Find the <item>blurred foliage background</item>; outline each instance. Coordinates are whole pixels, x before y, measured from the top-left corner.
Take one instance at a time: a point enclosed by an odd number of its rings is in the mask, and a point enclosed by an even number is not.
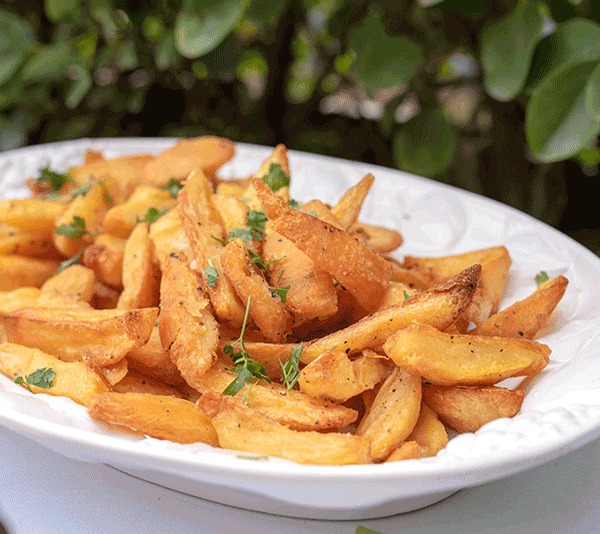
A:
[[[238,141],[271,145],[282,143],[291,148],[395,167],[479,193],[516,207],[562,230],[600,254],[600,218],[593,190],[598,183],[600,156],[597,140],[600,129],[600,2],[593,0],[166,0],[147,2],[136,0],[5,0],[0,5],[0,151],[31,144],[84,137],[219,135]]]

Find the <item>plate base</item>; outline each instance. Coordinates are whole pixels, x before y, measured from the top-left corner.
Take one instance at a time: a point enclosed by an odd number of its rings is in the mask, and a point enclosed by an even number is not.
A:
[[[395,500],[359,508],[324,508],[307,507],[279,500],[265,495],[184,478],[163,472],[106,464],[123,473],[157,485],[206,500],[234,507],[286,517],[323,520],[361,520],[381,518],[409,512],[423,508],[436,503],[454,494],[457,490],[445,491]]]

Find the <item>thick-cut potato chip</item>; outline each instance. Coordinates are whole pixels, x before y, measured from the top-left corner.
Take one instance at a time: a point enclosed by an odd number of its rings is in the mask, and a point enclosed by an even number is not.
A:
[[[389,283],[379,309],[381,310],[396,304],[401,304],[417,293],[415,290],[404,283],[393,281]]]
[[[511,376],[526,376],[539,373],[548,363],[550,351],[548,346],[533,341],[512,338],[450,334],[441,332],[435,328],[424,324],[413,324],[391,336],[384,345],[385,352],[396,364],[412,374],[420,376],[437,385],[491,385]]]
[[[304,464],[337,465],[363,464],[370,462],[370,443],[368,438],[338,433],[322,433],[311,431],[296,431],[275,422],[260,414],[255,410],[243,404],[240,400],[216,393],[205,393],[197,403],[197,407],[209,417],[217,433],[220,447],[224,448],[263,455],[269,455]]]
[[[60,256],[53,244],[49,233],[27,231],[8,225],[4,223],[0,223],[0,255],[8,255],[15,254],[41,258],[55,259]]]
[[[167,257],[160,287],[160,298],[161,310],[158,325],[161,342],[164,348],[187,382],[193,387],[197,388],[199,379],[210,367],[217,358],[219,336],[217,323],[211,312],[209,302],[198,280],[198,276],[189,268],[189,261],[182,252],[179,256],[174,254]]]
[[[87,402],[87,407],[92,418],[104,422],[134,429],[156,439],[163,439],[185,444],[201,442],[214,446],[218,446],[218,439],[209,418],[200,411],[196,409],[194,403],[183,399],[145,393],[129,393],[106,392],[94,396]]]
[[[226,245],[221,253],[221,261],[224,273],[231,283],[241,301],[249,303],[249,315],[268,341],[276,343],[284,342],[287,334],[291,328],[292,321],[291,316],[283,304],[282,299],[274,290],[270,288],[266,281],[250,264],[245,245],[240,238],[235,238]]]
[[[253,183],[265,211],[273,226],[274,230],[288,238],[314,261],[317,268],[328,272],[353,295],[364,308],[371,311],[377,309],[383,297],[385,289],[391,278],[392,269],[386,260],[346,233],[300,210],[293,209],[282,199],[273,194],[267,186],[259,179],[255,179]]]
[[[150,230],[149,234],[154,244],[155,248],[156,258],[162,269],[164,269],[165,258],[172,253],[176,254],[183,251],[188,258],[193,257],[193,253],[179,216],[178,210],[174,208],[166,214],[162,216],[156,221],[150,224]]]
[[[315,399],[295,389],[290,390],[275,383],[270,384],[265,381],[259,381],[244,387],[236,394],[236,398],[242,399],[256,411],[273,420],[295,430],[330,430],[345,427],[355,421],[358,415],[356,411],[347,407]],[[221,393],[231,384],[236,377],[234,373],[226,369],[224,363],[219,362],[199,378],[196,388],[202,393],[212,392]]]
[[[103,233],[95,237],[93,243],[85,247],[81,259],[81,263],[92,270],[95,274],[97,279],[103,284],[116,289],[122,289],[122,266],[126,240]]]
[[[403,237],[398,231],[375,225],[368,224],[361,222],[356,222],[348,229],[348,233],[352,236],[362,239],[369,248],[383,254],[388,254],[402,245],[403,241]]]
[[[475,432],[485,424],[499,418],[515,416],[520,410],[524,397],[524,392],[520,390],[511,390],[497,386],[471,387],[460,386],[450,387],[437,386],[430,384],[425,384],[423,388],[423,395],[427,402],[445,424],[459,433],[470,432]]]
[[[89,361],[101,367],[108,366],[117,363],[132,349],[147,343],[158,314],[158,308],[150,308],[134,310],[59,309],[47,308],[26,308],[3,315],[6,338],[9,342],[40,349],[65,361]]]
[[[406,442],[415,441],[419,446],[419,457],[425,457],[434,456],[448,444],[448,434],[444,426],[438,418],[435,411],[430,408],[426,402],[422,402],[420,414],[414,429],[408,437]],[[422,393],[425,400],[425,392],[425,385],[423,385]]]
[[[330,351],[324,353],[301,370],[298,381],[301,391],[313,397],[325,400],[342,403],[366,390],[371,389],[386,378],[390,372],[388,367],[381,358],[371,351],[366,351],[356,359],[351,361],[344,352],[336,351]]]
[[[223,138],[206,136],[193,139],[181,139],[173,146],[146,163],[144,167],[144,180],[156,186],[162,186],[168,183],[170,179],[183,180],[193,171],[200,170],[209,175],[214,174],[219,167],[231,159],[235,153],[235,143]]]
[[[337,203],[331,209],[332,213],[342,226],[346,230],[357,221],[364,201],[374,182],[374,176],[369,173],[354,186],[347,190]]]
[[[457,318],[469,305],[477,284],[480,271],[479,266],[473,266],[451,279],[429,290],[419,293],[402,303],[394,305],[374,313],[350,326],[307,344],[302,352],[302,361],[308,364],[324,352],[337,349],[349,354],[361,351],[366,348],[380,348],[392,334],[414,322],[426,323],[442,330],[453,323]]]
[[[387,378],[380,388],[372,404],[362,419],[356,431],[356,435],[369,437],[371,441],[371,456],[374,461],[381,461],[388,457],[391,452],[410,435],[416,424],[419,416],[421,405],[421,379],[406,372],[397,367]]]
[[[48,279],[41,287],[41,292],[51,296],[60,296],[69,297],[82,302],[91,303],[95,291],[96,277],[93,271],[81,265],[76,264],[68,267]]]
[[[27,199],[18,199],[4,200],[0,201],[0,222],[14,227],[26,232],[43,233],[49,236],[54,231],[55,221],[66,209],[67,205],[64,201],[56,200],[44,200],[36,198],[29,198]]]
[[[117,305],[118,309],[131,309],[153,307],[158,306],[159,300],[160,270],[154,262],[154,248],[153,243],[149,236],[147,223],[139,223],[131,233],[125,245],[122,269],[123,290],[120,295]]]
[[[10,291],[22,287],[34,287],[38,288],[55,273],[59,265],[59,261],[41,259],[15,255],[0,255],[0,291]]]
[[[64,362],[53,356],[38,349],[10,343],[2,343],[0,347],[0,372],[13,379],[20,377],[25,380],[28,375],[42,369],[47,369],[57,373],[52,382],[52,387],[46,388],[29,385],[32,393],[43,393],[58,396],[65,396],[80,404],[85,405],[91,396],[95,394],[105,392],[107,388],[103,380],[82,362]]]
[[[536,335],[546,324],[548,319],[564,294],[568,281],[564,276],[558,276],[540,285],[532,295],[491,316],[470,332],[472,334],[511,337],[521,337],[525,339],[533,339]]]
[[[421,448],[416,441],[411,441],[407,440],[399,445],[399,447],[392,451],[388,457],[383,461],[388,462],[402,461],[421,458]]]

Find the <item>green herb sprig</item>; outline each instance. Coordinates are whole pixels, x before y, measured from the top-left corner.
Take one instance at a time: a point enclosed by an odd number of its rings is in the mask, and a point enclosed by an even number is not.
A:
[[[545,271],[541,270],[537,275],[536,273],[535,280],[536,284],[539,286],[546,282],[550,279],[548,275]]]
[[[66,183],[74,183],[74,181],[68,174],[64,173],[58,173],[51,170],[49,165],[45,165],[47,166],[39,170],[39,176],[35,179],[36,183],[47,183],[49,187],[52,192],[59,192]]]
[[[136,216],[136,223],[142,223],[144,222],[149,223],[153,223],[157,221],[161,217],[169,211],[167,209],[163,210],[160,210],[155,207],[149,207],[145,215],[142,219]]]
[[[183,187],[183,185],[177,180],[173,178],[171,178],[168,183],[161,187],[164,191],[165,190],[169,192],[173,198],[177,198],[179,192]]]
[[[31,386],[47,389],[52,388],[54,385],[53,381],[57,373],[51,368],[44,367],[36,370],[30,374],[24,377],[19,375],[14,382],[17,384],[23,385],[33,393]]]
[[[263,182],[274,192],[276,192],[283,187],[288,186],[290,182],[290,178],[285,172],[280,164],[276,163],[271,163],[268,172],[262,178]]]
[[[287,359],[285,363],[283,363],[279,360],[282,376],[282,385],[287,388],[288,391],[293,389],[297,384],[300,370],[299,365],[303,348],[303,342],[299,346],[291,351],[291,357]]]
[[[204,276],[207,281],[207,285],[210,287],[216,287],[216,283],[219,277],[219,273],[215,267],[212,259],[208,259],[209,267],[204,268]]]
[[[74,241],[78,240],[87,234],[92,235],[86,228],[85,219],[79,216],[73,216],[72,222],[67,225],[63,223],[58,228],[54,229],[57,234],[62,235]]]

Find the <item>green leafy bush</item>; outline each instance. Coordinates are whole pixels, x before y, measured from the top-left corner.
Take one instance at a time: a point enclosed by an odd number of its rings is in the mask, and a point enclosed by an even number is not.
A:
[[[284,143],[289,147],[392,166],[481,193],[516,207],[562,229],[591,228],[593,238],[581,238],[591,247],[600,250],[597,224],[581,215],[596,209],[589,201],[590,180],[598,174],[600,151],[596,144],[600,129],[600,3],[590,0],[349,0],[161,0],[153,3],[130,0],[46,0],[42,2],[7,0],[0,9],[0,151],[26,144],[90,136],[192,136],[210,133],[241,141],[266,144]]]

